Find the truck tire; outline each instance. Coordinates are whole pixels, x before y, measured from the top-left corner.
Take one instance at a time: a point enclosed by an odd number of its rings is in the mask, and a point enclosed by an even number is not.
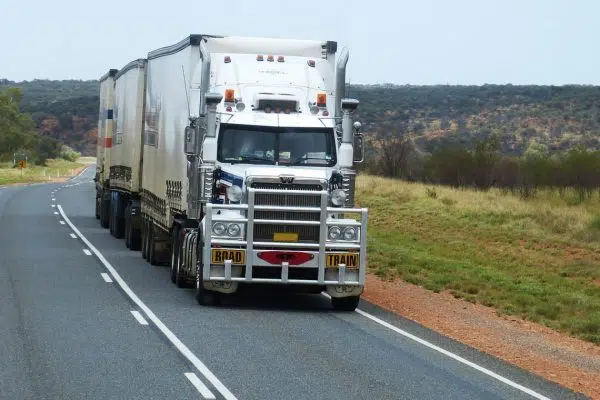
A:
[[[340,311],[355,311],[358,305],[360,300],[360,296],[352,296],[348,297],[338,298],[332,297],[331,302],[334,309]]]
[[[158,265],[157,259],[156,242],[155,240],[156,236],[154,232],[155,226],[154,228],[154,223],[150,222],[148,232],[148,262],[152,265]]]
[[[144,260],[147,260],[148,248],[147,238],[148,234],[147,235],[148,229],[148,220],[143,215],[142,220],[142,230],[141,239],[142,249],[141,253]]]
[[[110,204],[110,200],[108,200],[108,201],[104,199],[104,191],[101,191],[100,196],[101,196],[99,201],[100,203],[100,222],[101,226],[105,229],[109,227],[109,211],[108,209]]]
[[[97,193],[96,195],[95,208],[95,215],[96,219],[100,220],[100,198]]]
[[[131,249],[132,230],[131,223],[131,206],[132,205],[128,204],[125,209],[124,220],[124,239],[126,247],[126,248]]]
[[[172,242],[171,249],[171,260],[170,264],[171,268],[170,274],[171,282],[175,284],[177,281],[176,275],[177,276],[178,265],[180,253],[179,242],[179,235],[180,229],[178,225],[174,225],[172,232],[172,236],[171,241]]]

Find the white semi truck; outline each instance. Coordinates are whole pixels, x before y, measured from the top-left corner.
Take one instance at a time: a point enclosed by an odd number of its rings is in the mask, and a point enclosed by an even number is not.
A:
[[[191,35],[179,43],[150,52],[146,60],[135,60],[115,75],[115,127],[111,152],[126,143],[119,154],[131,154],[127,161],[120,155],[111,156],[111,172],[108,188],[99,184],[99,192],[109,191],[109,224],[114,235],[127,237],[127,226],[132,227],[134,238],[140,225],[141,255],[152,264],[167,263],[171,265],[171,280],[180,287],[195,286],[197,302],[205,304],[237,291],[239,284],[267,283],[302,286],[316,292],[327,291],[336,310],[355,310],[364,287],[366,264],[367,209],[354,207],[355,162],[361,162],[364,152],[360,123],[353,123],[351,115],[358,105],[358,100],[343,98],[348,51],[337,52],[337,42],[205,35]],[[129,73],[138,86],[127,87],[121,95],[120,81],[127,79]],[[137,193],[129,180],[128,166],[133,180],[141,178]],[[144,101],[139,101],[143,89]],[[143,127],[137,122],[143,117]]]

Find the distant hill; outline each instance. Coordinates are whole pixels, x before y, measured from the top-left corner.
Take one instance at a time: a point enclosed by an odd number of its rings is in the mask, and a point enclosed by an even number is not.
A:
[[[524,86],[502,85],[464,86],[441,86],[351,85],[346,95],[360,99],[358,116],[368,136],[383,135],[412,137],[415,144],[423,151],[428,152],[447,147],[470,147],[474,139],[484,139],[495,133],[500,137],[502,151],[507,154],[522,155],[532,141],[547,145],[550,151],[561,151],[580,146],[595,150],[600,148],[600,86]],[[31,114],[39,132],[49,134],[86,155],[94,155],[97,131],[99,82],[95,80],[67,80],[59,81],[39,80],[16,82],[0,79],[0,90],[9,87],[20,87],[23,92],[22,110]]]
[[[99,82],[95,80],[82,81],[78,80],[64,80],[60,81],[42,80],[15,82],[0,78],[0,90],[10,87],[17,87],[22,90],[23,98],[20,105],[21,111],[31,114],[38,132],[49,135],[72,147],[84,155],[95,155],[99,106]]]

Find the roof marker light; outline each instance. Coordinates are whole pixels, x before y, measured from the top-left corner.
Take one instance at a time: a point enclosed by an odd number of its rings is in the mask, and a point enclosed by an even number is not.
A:
[[[263,55],[257,55],[257,61],[264,61],[264,59]]]
[[[278,62],[284,62],[284,56],[278,56]]]
[[[235,93],[233,89],[226,89],[225,92],[225,97],[224,95],[225,102],[229,103],[233,103],[234,101],[234,95]]]
[[[268,55],[267,60],[267,61],[272,62],[274,61],[274,56],[272,55]]]
[[[315,67],[316,63],[315,60],[308,60],[307,63],[310,67]]]
[[[224,58],[224,62],[226,63],[230,63],[231,61],[231,57],[229,56],[225,56]]]

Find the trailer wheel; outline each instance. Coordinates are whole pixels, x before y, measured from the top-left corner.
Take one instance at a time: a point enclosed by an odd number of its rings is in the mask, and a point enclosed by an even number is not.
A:
[[[100,220],[100,198],[96,192],[95,209],[95,215],[96,219]]]
[[[147,234],[148,226],[148,222],[147,218],[143,217],[142,218],[142,232],[141,236],[142,248],[142,256],[144,260],[147,260],[148,249],[147,240],[148,232]]]
[[[128,249],[131,249],[131,241],[132,237],[131,226],[131,211],[130,213],[131,208],[130,204],[128,204],[125,210],[124,221],[124,228],[125,244]]]
[[[104,191],[103,189],[100,193],[100,197],[99,201],[100,205],[100,222],[101,226],[105,229],[109,227],[109,215],[108,210],[110,203],[110,199],[107,201],[105,198]]]
[[[156,246],[156,238],[155,231],[154,233],[155,228],[154,224],[150,221],[149,226],[148,234],[149,232],[148,245],[148,260],[151,265],[158,265]]]
[[[176,225],[173,227],[171,243],[172,241],[171,250],[171,271],[170,275],[172,283],[177,283],[177,279],[178,265],[180,255],[179,242],[179,233],[180,231],[179,226]]]
[[[339,311],[355,311],[359,303],[360,296],[349,296],[351,297],[336,298],[332,296],[331,301],[333,308]]]

